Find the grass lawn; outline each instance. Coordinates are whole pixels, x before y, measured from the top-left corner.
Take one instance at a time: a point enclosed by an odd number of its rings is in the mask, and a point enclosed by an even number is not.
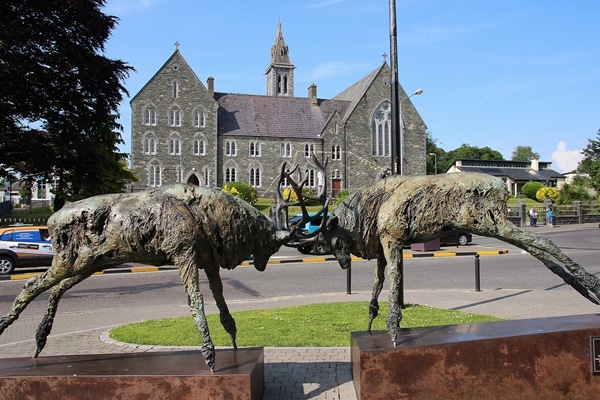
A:
[[[232,313],[237,325],[237,345],[242,346],[279,347],[340,347],[349,345],[349,332],[366,330],[368,322],[368,302],[341,302],[262,310],[256,310]],[[185,317],[152,320],[116,327],[110,331],[110,337],[118,341],[143,345],[184,346],[201,346],[201,338],[191,316]],[[417,327],[475,323],[503,320],[496,317],[473,314],[418,305],[405,305],[401,327]],[[220,324],[218,315],[208,315],[208,321],[213,341],[216,346],[231,346],[231,340]],[[380,315],[373,323],[373,330],[385,330],[385,319],[388,309],[388,302],[380,302]]]

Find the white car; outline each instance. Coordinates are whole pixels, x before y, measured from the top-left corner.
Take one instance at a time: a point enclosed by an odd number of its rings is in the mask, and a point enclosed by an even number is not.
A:
[[[12,273],[16,267],[27,267],[50,266],[53,258],[53,248],[49,237],[48,228],[45,226],[35,226],[19,225],[0,228],[0,275],[4,275]]]

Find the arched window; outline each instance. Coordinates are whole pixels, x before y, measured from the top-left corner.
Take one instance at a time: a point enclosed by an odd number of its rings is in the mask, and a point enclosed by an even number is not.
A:
[[[206,125],[206,116],[205,112],[201,110],[198,110],[194,112],[194,126],[197,127],[205,127]]]
[[[148,186],[151,187],[157,187],[161,186],[162,176],[162,170],[159,163],[155,161],[154,161],[149,164],[148,169]]]
[[[205,140],[203,139],[195,139],[193,145],[193,154],[196,155],[205,155],[206,153],[205,147],[206,149]]]
[[[204,182],[202,183],[206,186],[209,186],[210,184],[210,171],[209,167],[204,167],[203,170],[203,178]]]
[[[305,172],[305,174],[307,178],[307,183],[309,187],[316,187],[316,178],[317,174],[315,170],[313,169],[307,169]]]
[[[176,167],[176,182],[178,183],[182,183],[183,181],[183,177],[184,171],[183,166],[180,165]]]
[[[181,142],[180,138],[174,135],[169,138],[169,154],[172,155],[180,155],[181,153]]]
[[[261,145],[260,147],[260,142],[250,142],[250,154],[248,154],[252,157],[259,157],[260,155],[260,151]]]
[[[236,156],[237,153],[236,148],[236,142],[231,140],[227,140],[226,142],[225,140],[225,152],[227,156]]]
[[[311,154],[315,152],[315,148],[314,144],[305,144],[304,153],[305,157],[308,158],[309,158]]]
[[[179,88],[178,81],[174,80],[172,84],[172,94],[173,98],[178,98]]]
[[[156,140],[153,134],[149,133],[144,136],[143,141],[143,153],[147,155],[152,155],[156,154]]]
[[[144,110],[143,123],[145,125],[155,126],[156,124],[156,112],[154,108],[148,108]]]
[[[281,157],[284,158],[291,158],[292,154],[292,148],[291,143],[287,142],[281,144]]]
[[[260,187],[261,185],[261,174],[260,169],[255,167],[251,167],[250,170],[249,176],[250,184],[255,187]]]
[[[391,109],[391,104],[389,101],[385,101],[378,107],[373,115],[371,123],[372,144],[372,155],[377,156],[386,157],[390,156],[391,142],[391,121],[390,117]]]
[[[172,126],[181,126],[181,114],[179,110],[171,110],[169,114],[169,125]]]
[[[332,152],[331,156],[332,160],[341,160],[341,149],[339,145],[335,144],[336,145],[332,145]]]
[[[236,181],[236,168],[234,167],[226,167],[225,174],[225,182],[231,182]]]

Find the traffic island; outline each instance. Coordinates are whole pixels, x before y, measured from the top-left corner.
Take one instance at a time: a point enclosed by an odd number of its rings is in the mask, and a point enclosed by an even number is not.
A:
[[[58,356],[33,358],[13,358],[0,360],[0,399],[25,399],[36,398],[69,400],[124,399],[225,399],[261,400],[264,392],[264,357],[263,348],[240,348],[236,349],[218,349],[216,353],[217,362],[214,374],[209,370],[200,351],[185,351]]]
[[[359,400],[402,398],[407,399],[462,399],[499,399],[597,399],[600,392],[600,349],[600,314],[504,321],[474,324],[401,329],[398,337],[399,343],[394,347],[386,331],[351,333],[351,356],[353,379]]]

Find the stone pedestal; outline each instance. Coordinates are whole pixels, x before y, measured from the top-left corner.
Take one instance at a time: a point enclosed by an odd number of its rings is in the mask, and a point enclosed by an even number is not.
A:
[[[394,349],[387,331],[353,332],[351,336],[351,357],[354,383],[359,400],[384,399],[479,399],[528,399],[600,399],[600,355],[600,314],[584,315],[434,327],[401,329],[398,344]]]
[[[262,348],[241,348],[236,351],[232,349],[217,350],[215,373],[211,373],[199,351],[151,352],[145,353],[56,356],[49,357],[0,359],[0,400],[38,399],[54,400],[137,399],[175,400],[180,399],[238,399],[261,400],[264,390],[264,356]]]

